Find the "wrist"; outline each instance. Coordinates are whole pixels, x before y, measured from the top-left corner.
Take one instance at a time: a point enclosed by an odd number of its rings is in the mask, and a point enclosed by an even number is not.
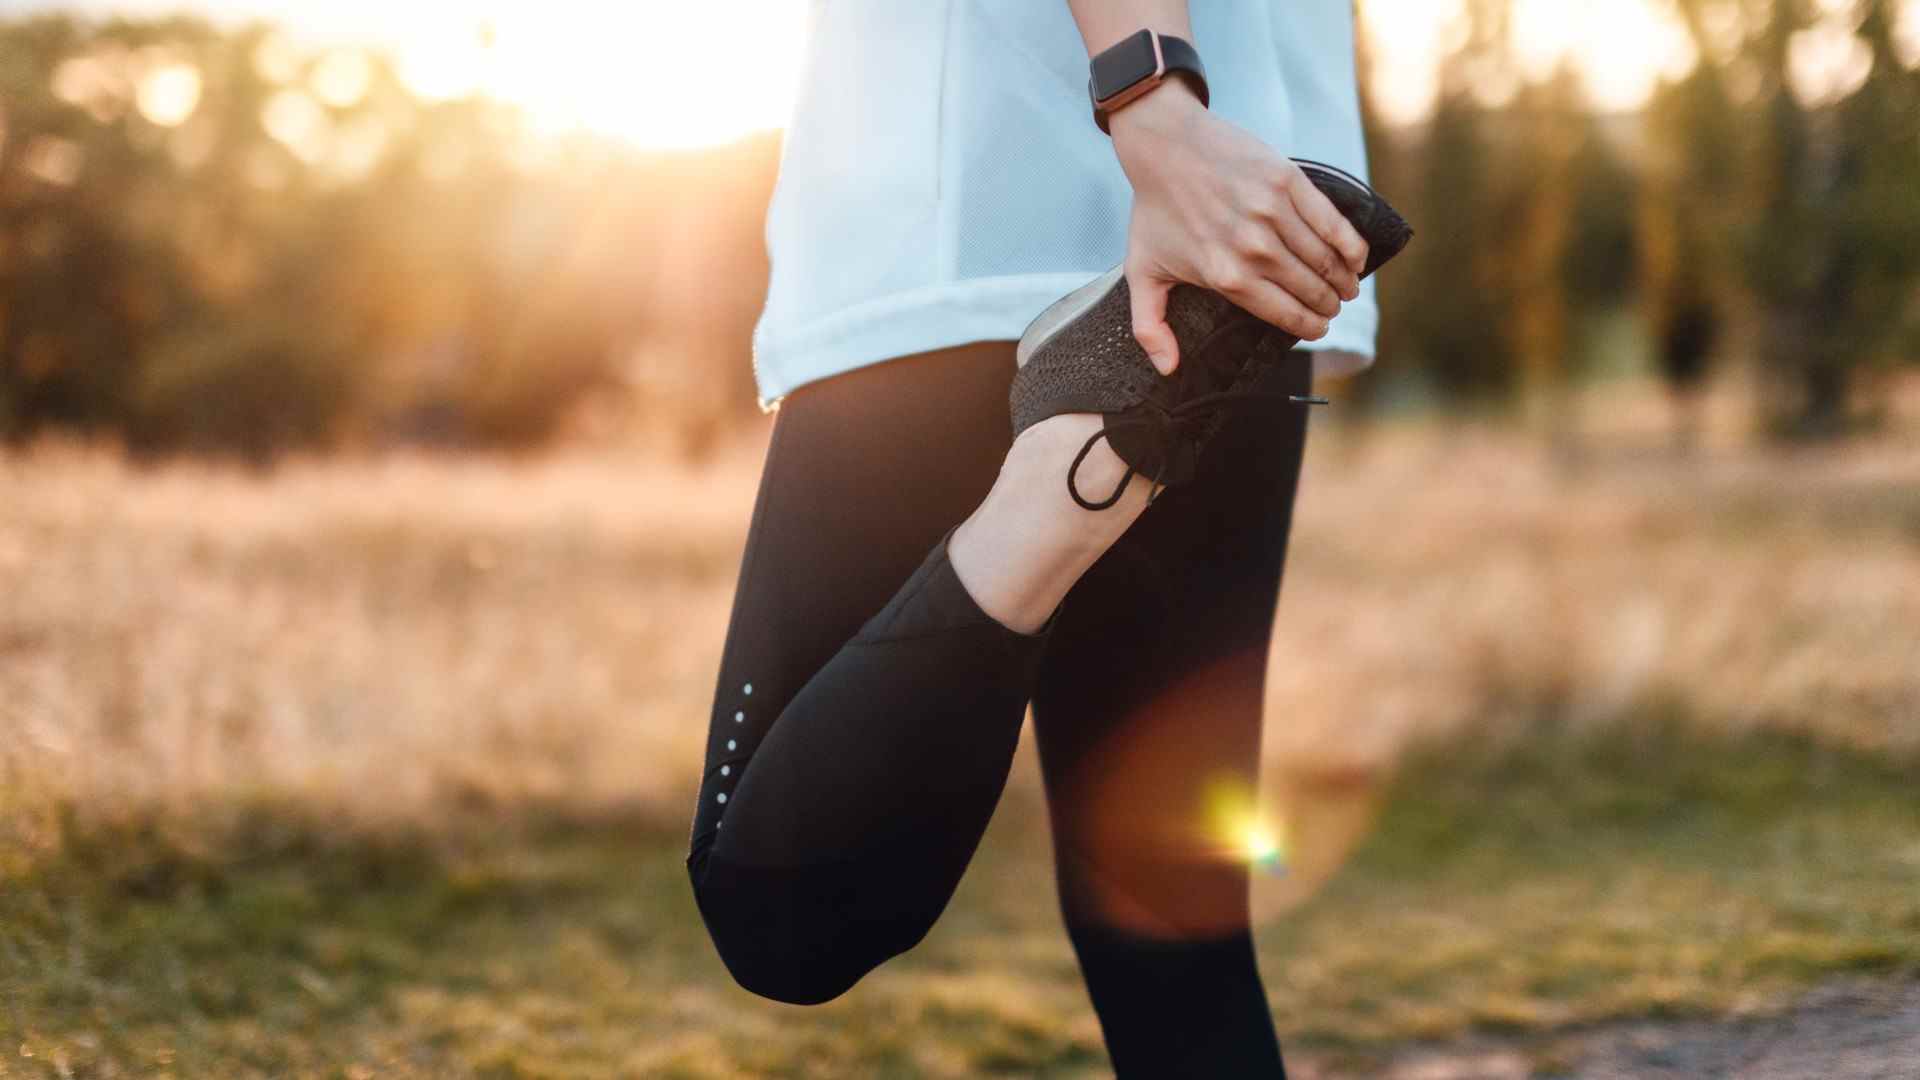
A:
[[[1109,131],[1115,151],[1124,164],[1132,148],[1152,143],[1191,122],[1195,113],[1203,113],[1208,110],[1199,95],[1184,78],[1168,78],[1148,93],[1108,116]]]

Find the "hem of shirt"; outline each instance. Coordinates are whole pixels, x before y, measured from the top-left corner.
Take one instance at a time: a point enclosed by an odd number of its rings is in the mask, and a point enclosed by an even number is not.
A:
[[[811,382],[897,358],[982,341],[1015,341],[1045,307],[1109,269],[1005,276],[939,284],[862,302],[790,330],[769,333],[763,320],[753,336],[754,370],[761,408],[772,411],[785,395]],[[1305,350],[1353,353],[1372,360],[1378,321],[1377,305],[1347,306],[1324,339],[1300,344]]]

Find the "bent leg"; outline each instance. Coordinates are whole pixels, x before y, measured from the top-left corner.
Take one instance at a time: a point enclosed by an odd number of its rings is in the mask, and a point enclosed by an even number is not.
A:
[[[1043,638],[1007,630],[975,607],[945,558],[945,538],[991,489],[1011,441],[1005,402],[1014,367],[1011,344],[989,343],[916,356],[841,375],[801,389],[783,402],[763,474],[722,661],[688,863],[699,906],[724,962],[744,987],[780,1000],[809,1004],[835,997],[878,964],[917,943],[944,907],[975,848],[1005,784]]]
[[[1254,958],[1248,911],[1249,868],[1220,819],[1235,803],[1251,807],[1258,779],[1265,667],[1306,430],[1306,409],[1283,398],[1232,419],[1207,447],[1194,484],[1167,491],[1069,594],[1056,623],[1034,697],[1035,725],[1053,827],[1063,913],[1119,1076],[1283,1076],[1280,1053]],[[1283,395],[1308,392],[1310,364],[1297,352],[1263,376],[1263,390]]]

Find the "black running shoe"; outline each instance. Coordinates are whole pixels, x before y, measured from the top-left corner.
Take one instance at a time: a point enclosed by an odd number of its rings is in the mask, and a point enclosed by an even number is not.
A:
[[[1102,510],[1117,504],[1134,474],[1151,477],[1155,491],[1191,480],[1201,451],[1233,407],[1274,400],[1252,389],[1257,375],[1267,364],[1280,362],[1301,340],[1263,321],[1214,291],[1183,284],[1172,288],[1165,315],[1178,343],[1180,362],[1172,376],[1160,376],[1131,332],[1130,289],[1119,266],[1043,310],[1024,332],[1017,349],[1018,372],[1012,384],[1011,403],[1015,436],[1034,424],[1063,412],[1103,413],[1106,425],[1085,444],[1067,474],[1069,494],[1083,509]],[[1371,246],[1362,279],[1404,249],[1413,232],[1402,217],[1363,182],[1333,167],[1295,158],[1295,162]],[[1081,496],[1074,479],[1082,462],[1103,437],[1129,469],[1110,497],[1095,503]],[[1291,397],[1303,406],[1321,399]]]

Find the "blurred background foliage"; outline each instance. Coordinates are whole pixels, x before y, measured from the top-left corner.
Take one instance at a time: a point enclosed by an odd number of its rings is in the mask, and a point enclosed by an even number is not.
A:
[[[1414,129],[1373,124],[1375,181],[1419,224],[1422,241],[1384,286],[1383,363],[1368,374],[1369,392],[1552,409],[1561,390],[1623,366],[1657,373],[1683,402],[1720,366],[1745,365],[1763,388],[1756,425],[1777,437],[1827,437],[1873,420],[1875,377],[1920,355],[1920,50],[1901,33],[1899,4],[1675,0],[1697,58],[1689,74],[1663,84],[1639,113],[1598,114],[1584,107],[1570,69],[1533,84],[1520,79],[1509,43],[1508,6],[1498,0],[1474,0],[1463,41],[1446,64],[1432,118]]]
[[[727,414],[753,410],[747,339],[766,275],[757,218],[771,188],[778,143],[771,134],[703,154],[638,153],[593,140],[533,139],[512,110],[480,99],[426,104],[409,95],[383,56],[352,49],[301,55],[265,26],[226,32],[197,19],[95,22],[51,15],[0,24],[0,432],[15,440],[54,426],[119,436],[135,451],[220,450],[264,459],[289,448],[357,441],[526,446],[578,424],[671,416],[675,440],[697,445]],[[738,283],[735,288],[691,289],[686,281]]]
[[[534,136],[513,109],[478,98],[432,104],[413,98],[380,53],[350,49],[299,50],[264,25],[228,30],[194,19],[92,21],[44,15],[0,23],[0,437],[18,441],[52,428],[110,437],[139,452],[209,451],[266,461],[289,449],[341,445],[527,446],[567,433],[619,432],[698,452],[755,411],[748,342],[767,273],[760,229],[780,150],[773,133],[707,151],[641,152],[604,139]],[[1349,390],[1365,410],[1460,406],[1509,412],[1550,429],[1572,386],[1630,371],[1657,372],[1674,389],[1676,437],[1689,438],[1688,400],[1716,374],[1738,369],[1758,384],[1753,429],[1776,438],[1829,438],[1873,422],[1880,377],[1920,356],[1920,32],[1902,24],[1897,0],[1675,0],[1698,61],[1635,113],[1596,113],[1570,69],[1536,80],[1520,75],[1504,0],[1472,0],[1429,116],[1415,124],[1372,123],[1374,179],[1418,223],[1423,239],[1384,284],[1384,361]]]

